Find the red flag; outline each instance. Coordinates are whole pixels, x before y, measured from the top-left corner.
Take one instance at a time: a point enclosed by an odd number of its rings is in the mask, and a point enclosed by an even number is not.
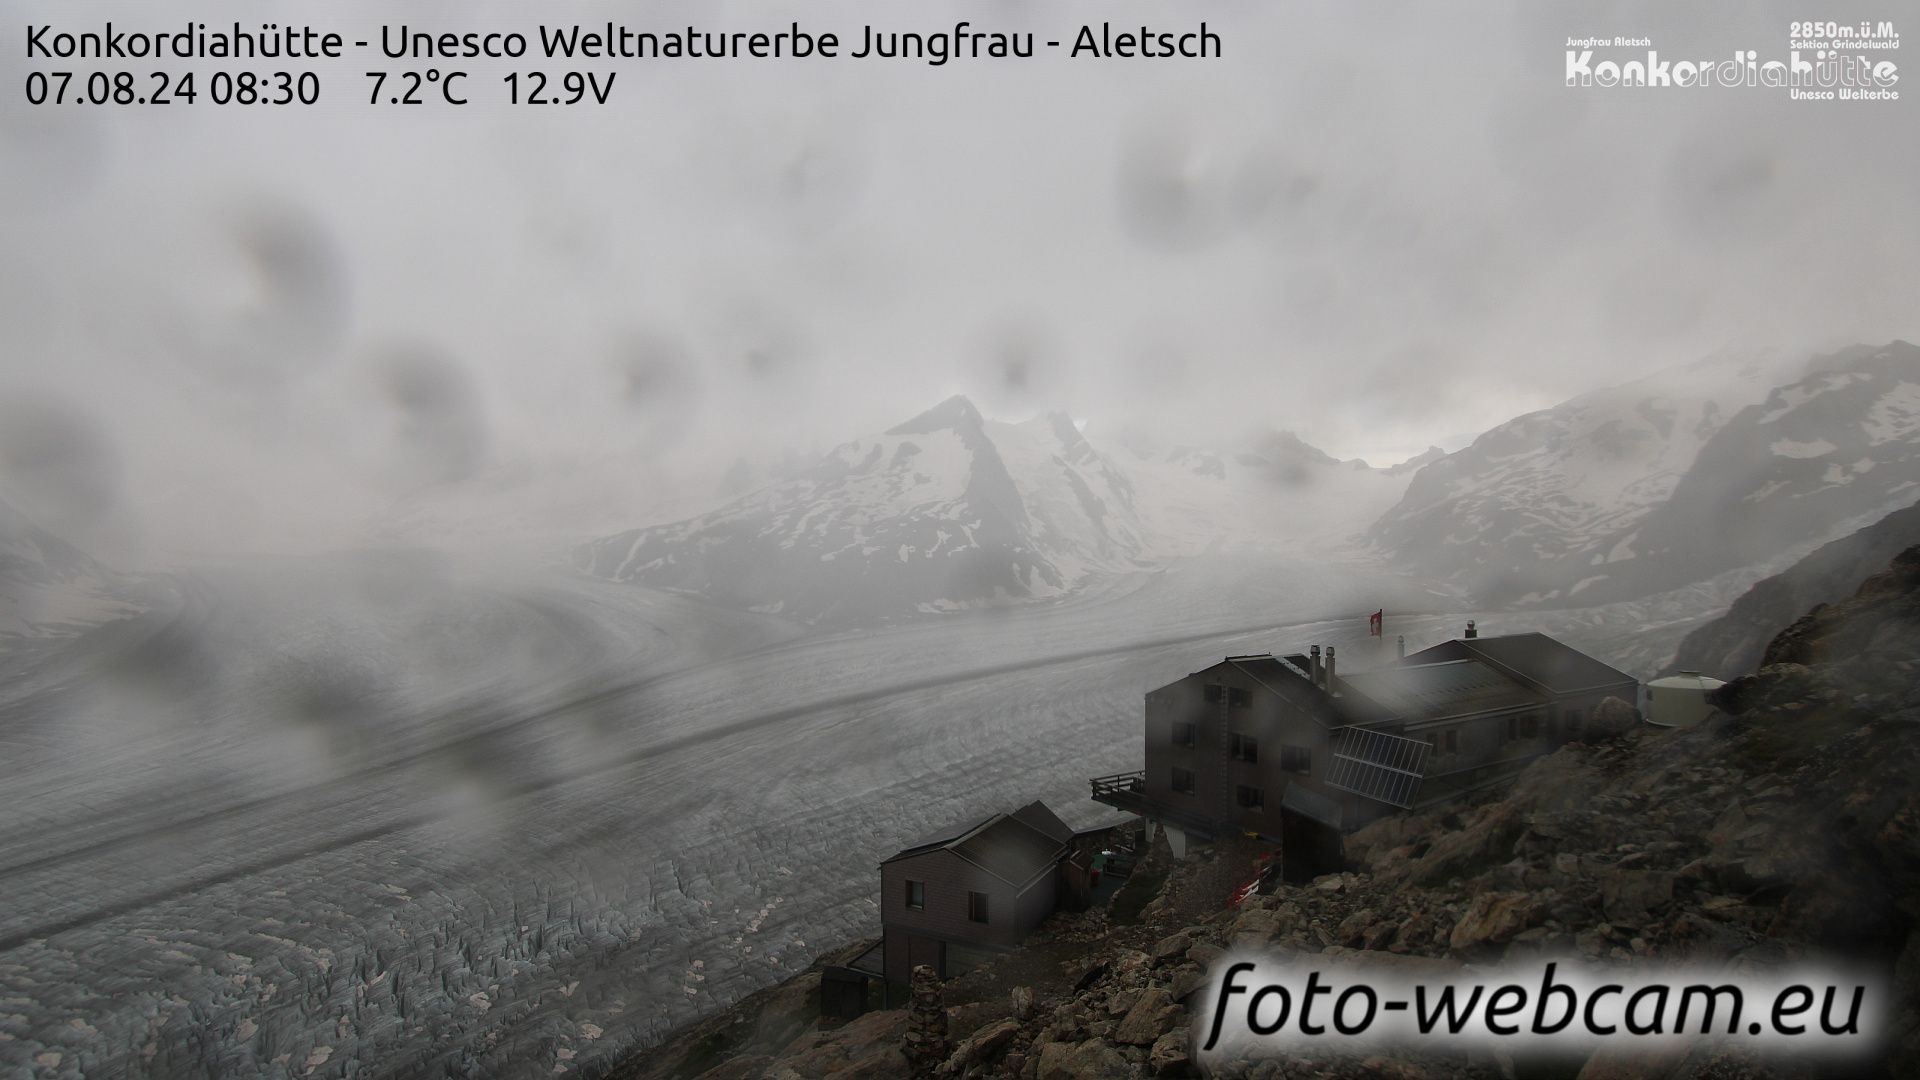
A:
[[[1382,609],[1377,611],[1369,616],[1369,632],[1370,636],[1381,636],[1383,631],[1382,629],[1384,610]]]

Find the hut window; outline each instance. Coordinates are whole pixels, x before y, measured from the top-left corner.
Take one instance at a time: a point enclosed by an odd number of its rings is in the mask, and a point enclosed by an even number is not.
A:
[[[968,892],[968,917],[970,921],[981,923],[988,923],[988,895],[980,892]]]
[[[1258,810],[1263,808],[1264,798],[1262,789],[1248,786],[1238,786],[1236,790],[1237,803],[1242,808]]]
[[[1195,774],[1190,770],[1174,766],[1171,771],[1171,785],[1174,792],[1182,794],[1191,795],[1195,793]]]
[[[1193,747],[1195,743],[1196,724],[1188,722],[1175,722],[1172,728],[1172,745],[1176,747]]]
[[[908,880],[905,884],[906,888],[905,905],[908,909],[917,910],[924,910],[925,893],[924,882],[915,880]]]
[[[1247,707],[1251,705],[1251,690],[1231,686],[1228,690],[1229,706],[1235,708]]]
[[[1308,775],[1311,771],[1311,749],[1305,746],[1283,745],[1281,752],[1281,766],[1283,770]]]
[[[1252,736],[1235,733],[1231,739],[1231,756],[1234,760],[1251,763],[1258,762],[1258,752],[1257,739]]]

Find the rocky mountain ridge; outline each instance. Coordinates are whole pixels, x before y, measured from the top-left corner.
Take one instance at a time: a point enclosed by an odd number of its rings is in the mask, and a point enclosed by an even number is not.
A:
[[[581,545],[574,552],[575,565],[592,576],[691,592],[718,601],[811,622],[850,623],[1059,598],[1100,575],[1131,572],[1204,551],[1272,548],[1285,543],[1344,542],[1397,497],[1412,475],[1334,459],[1287,432],[1266,432],[1230,456],[1183,447],[1116,458],[1094,447],[1070,416],[1056,411],[1017,424],[985,419],[965,397],[955,397],[881,435],[843,444],[817,464],[748,492],[716,510],[679,522],[632,530]]]
[[[1659,673],[1663,675],[1684,671],[1698,672],[1725,679],[1751,671],[1759,665],[1769,642],[1780,627],[1818,605],[1838,602],[1852,595],[1864,581],[1901,551],[1920,542],[1920,503],[1895,512],[1869,527],[1824,545],[1781,572],[1757,582],[1720,617],[1691,631],[1680,643],[1672,660]]]
[[[139,600],[132,578],[110,568],[68,542],[42,528],[4,501],[0,501],[0,638],[56,636],[138,610]]]
[[[1122,433],[1109,453],[1062,412],[1015,424],[988,420],[960,396],[882,434],[844,444],[810,467],[790,469],[717,509],[684,520],[627,531],[578,546],[574,563],[593,576],[669,588],[806,622],[855,623],[1066,597],[1097,578],[1221,552],[1263,551],[1381,561],[1493,608],[1586,607],[1645,597],[1770,563],[1913,502],[1920,478],[1920,347],[1899,340],[1881,347],[1857,346],[1794,365],[1775,355],[1715,357],[1515,418],[1449,455],[1433,450],[1385,470],[1330,456],[1287,431],[1257,430],[1227,450],[1158,446],[1142,435]]]
[[[1465,449],[1421,469],[1401,502],[1382,516],[1369,533],[1372,541],[1406,567],[1459,585],[1485,605],[1588,605],[1646,595],[1764,560],[1797,544],[1820,540],[1841,521],[1877,517],[1913,501],[1920,473],[1920,347],[1899,340],[1883,346],[1854,346],[1789,369],[1773,358],[1717,358],[1588,395],[1494,428]]]
[[[808,621],[855,621],[1059,596],[1102,564],[1125,563],[1134,542],[1129,492],[1123,479],[1107,470],[1070,425],[1045,420],[1045,431],[1015,433],[1045,447],[1028,481],[1045,490],[1032,512],[984,417],[965,399],[957,396],[879,436],[845,443],[805,472],[747,494],[710,513],[677,523],[629,531],[576,548],[575,565],[596,576],[694,592],[722,602]]]

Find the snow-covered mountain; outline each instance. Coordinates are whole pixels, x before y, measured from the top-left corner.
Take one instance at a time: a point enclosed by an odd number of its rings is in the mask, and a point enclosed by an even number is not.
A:
[[[1920,418],[1920,349],[1900,341],[1883,348],[1855,347],[1796,370],[1774,359],[1716,357],[1517,418],[1417,472],[1403,500],[1377,521],[1370,537],[1406,567],[1463,586],[1485,603],[1599,603],[1652,593],[1765,559],[1793,544],[1817,539],[1851,518],[1881,514],[1911,499],[1920,471],[1914,449],[1915,418]]]
[[[1287,432],[1265,431],[1227,448],[1158,447],[1137,432],[1117,440],[1120,452],[1105,454],[1063,413],[1014,424],[986,420],[962,397],[878,436],[845,444],[817,463],[686,520],[624,532],[577,548],[575,563],[596,576],[694,592],[727,603],[814,621],[848,622],[1062,596],[1095,577],[1204,554],[1240,551],[1332,558],[1365,542],[1419,578],[1462,588],[1485,606],[1601,604],[1644,597],[1754,565],[1877,518],[1920,495],[1920,348],[1900,343],[1856,348],[1795,366],[1780,357],[1720,356],[1572,400],[1500,425],[1451,455],[1433,451],[1390,469],[1336,459]]]
[[[1163,451],[1139,436],[1128,440],[1127,472],[1135,481],[1141,517],[1155,556],[1175,557],[1230,550],[1285,551],[1306,554],[1347,546],[1403,495],[1413,475],[1409,463],[1378,470],[1359,460],[1338,460],[1285,431],[1263,431],[1228,453],[1180,445]]]
[[[127,578],[38,526],[6,502],[0,500],[0,642],[9,637],[57,635],[139,610]]]
[[[1144,553],[1130,483],[1084,440],[1070,419],[1056,414],[1022,424],[989,423],[964,397],[956,397],[878,436],[845,443],[809,469],[746,494],[710,513],[672,524],[632,530],[578,547],[576,565],[597,576],[695,592],[717,600],[810,621],[854,621],[1059,596],[1098,570],[1128,568]]]
[[[1611,561],[1593,568],[1595,590],[1619,594],[1625,589],[1662,588],[1761,561],[1789,547],[1841,535],[1913,503],[1920,494],[1920,347],[1898,340],[1885,346],[1857,346],[1814,360],[1798,380],[1779,387],[1725,424],[1705,445],[1666,503],[1652,510],[1638,528],[1619,537]]]

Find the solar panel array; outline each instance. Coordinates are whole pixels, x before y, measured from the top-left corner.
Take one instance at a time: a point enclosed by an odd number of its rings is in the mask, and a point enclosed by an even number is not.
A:
[[[1424,770],[1431,747],[1425,741],[1358,727],[1347,727],[1335,733],[1332,758],[1326,781],[1330,786],[1403,808],[1410,808],[1424,778]]]

